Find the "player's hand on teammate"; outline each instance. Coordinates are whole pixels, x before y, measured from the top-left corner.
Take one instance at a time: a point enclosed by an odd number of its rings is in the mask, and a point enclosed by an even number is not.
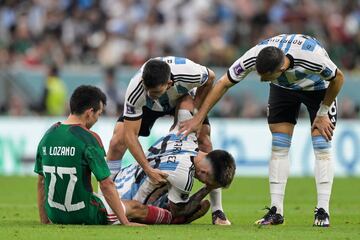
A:
[[[202,122],[203,121],[199,120],[198,119],[196,116],[193,118],[179,123],[179,130],[177,134],[178,135],[182,135],[181,138],[185,138],[187,136],[192,132],[199,132],[201,128]]]
[[[327,115],[325,116],[316,116],[316,118],[315,118],[312,126],[312,130],[317,129],[324,138],[328,141],[332,140],[333,132],[335,128],[334,124],[330,121],[329,117]]]
[[[154,184],[159,185],[166,183],[167,181],[168,174],[165,173],[158,169],[151,168],[150,167],[148,171],[145,171],[147,175]]]

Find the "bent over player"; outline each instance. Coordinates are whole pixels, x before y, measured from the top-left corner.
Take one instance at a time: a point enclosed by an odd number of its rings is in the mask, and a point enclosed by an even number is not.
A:
[[[212,87],[215,76],[214,72],[206,67],[185,58],[171,56],[149,59],[140,69],[131,80],[126,91],[124,111],[116,124],[107,155],[108,165],[113,176],[121,170],[121,160],[127,148],[145,172],[155,184],[166,182],[166,175],[158,169],[150,167],[144,153],[137,136],[149,136],[151,130],[153,125],[158,118],[167,115],[174,115],[177,102],[182,97],[197,89],[194,98],[196,108],[200,107],[203,101]],[[210,197],[213,214],[215,218],[214,224],[231,224],[226,218],[221,205],[221,189],[215,189],[210,193]],[[208,120],[206,119],[200,130],[198,138],[200,151],[209,152],[213,149],[210,139],[210,126]]]
[[[184,139],[176,136],[177,126],[168,134],[161,138],[149,148],[147,158],[149,165],[153,168],[159,169],[167,174],[167,183],[160,186],[153,183],[145,173],[141,167],[136,163],[122,169],[115,179],[116,187],[122,199],[136,200],[144,204],[153,204],[168,208],[174,218],[181,216],[191,215],[193,211],[192,207],[197,206],[210,190],[221,187],[228,187],[233,179],[235,171],[235,163],[233,157],[228,152],[221,150],[216,150],[206,153],[199,151],[197,141],[196,135],[192,133]],[[193,110],[193,99],[188,95],[181,100],[176,116],[178,121],[182,121],[193,117],[190,110]],[[206,186],[190,198],[189,196],[193,186],[194,177],[206,185]]]
[[[300,34],[283,34],[264,40],[252,48],[239,58],[219,80],[211,91],[194,118],[181,124],[180,132],[187,134],[192,131],[196,131],[200,126],[207,113],[228,89],[245,78],[250,72],[255,71],[260,75],[261,81],[270,83],[270,92],[268,104],[268,122],[272,137],[272,143],[271,158],[269,166],[269,176],[271,200],[271,207],[266,215],[256,223],[261,225],[276,224],[282,224],[284,220],[283,215],[283,202],[286,184],[289,172],[289,150],[294,127],[297,121],[300,105],[304,104],[307,108],[312,126],[311,133],[315,158],[315,176],[317,192],[317,205],[315,209],[314,226],[326,227],[330,225],[329,213],[329,203],[333,180],[333,171],[331,149],[331,141],[337,118],[336,98],[342,86],[344,79],[343,74],[330,59],[326,51],[316,38]]]

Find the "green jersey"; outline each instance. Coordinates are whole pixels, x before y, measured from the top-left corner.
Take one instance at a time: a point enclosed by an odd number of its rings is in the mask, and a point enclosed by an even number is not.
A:
[[[45,176],[45,193],[46,198],[45,209],[49,219],[54,223],[69,224],[106,224],[106,211],[102,202],[93,192],[91,182],[91,173],[93,173],[99,182],[110,176],[110,172],[105,161],[105,152],[101,141],[98,135],[78,125],[66,125],[58,123],[52,126],[44,135],[39,144],[37,151],[35,167],[34,171],[39,174]]]

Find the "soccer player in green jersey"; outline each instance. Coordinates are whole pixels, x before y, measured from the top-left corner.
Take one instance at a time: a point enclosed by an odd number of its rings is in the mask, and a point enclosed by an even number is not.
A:
[[[40,141],[37,151],[35,167],[34,171],[39,174],[38,179],[38,204],[41,223],[82,224],[107,224],[106,211],[102,202],[92,191],[91,178],[91,172],[95,175],[96,179],[100,182],[100,187],[104,195],[106,200],[111,207],[122,224],[127,225],[138,225],[129,221],[125,214],[125,207],[118,195],[113,182],[110,177],[110,173],[105,161],[105,152],[101,140],[97,134],[89,130],[96,122],[101,114],[106,103],[106,97],[98,88],[90,86],[82,86],[77,88],[71,97],[70,104],[70,109],[71,113],[65,122],[54,124],[46,133]]]
[[[70,109],[71,113],[67,120],[54,124],[45,134],[39,143],[34,171],[39,174],[38,179],[38,206],[41,223],[78,224],[104,224],[111,223],[114,218],[118,219],[121,224],[135,226],[140,224],[129,222],[128,218],[136,222],[151,224],[187,223],[204,215],[210,206],[203,202],[198,201],[195,205],[196,212],[183,212],[187,217],[173,217],[170,211],[153,206],[146,206],[135,200],[121,201],[114,184],[110,177],[110,172],[105,161],[105,153],[101,140],[97,134],[89,130],[95,124],[102,112],[106,103],[106,96],[98,88],[90,86],[80,86],[73,93],[70,100]],[[108,219],[105,205],[97,195],[92,192],[91,173],[93,173],[100,184],[100,188],[108,204],[113,211],[115,215]]]

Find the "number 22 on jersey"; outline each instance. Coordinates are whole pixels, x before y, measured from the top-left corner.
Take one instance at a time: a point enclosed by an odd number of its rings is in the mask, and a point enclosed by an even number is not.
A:
[[[70,167],[62,167],[48,166],[44,165],[43,167],[44,173],[46,173],[50,174],[50,182],[48,192],[48,202],[50,206],[51,207],[59,209],[63,211],[65,211],[70,212],[79,210],[85,207],[85,205],[83,201],[73,204],[71,203],[74,190],[76,182],[77,182],[76,172],[76,168],[74,167],[68,168]],[[55,192],[55,187],[57,179],[57,175],[62,179],[63,179],[63,175],[67,175],[66,174],[70,176],[65,196],[65,200],[64,204],[58,203],[53,200]]]

